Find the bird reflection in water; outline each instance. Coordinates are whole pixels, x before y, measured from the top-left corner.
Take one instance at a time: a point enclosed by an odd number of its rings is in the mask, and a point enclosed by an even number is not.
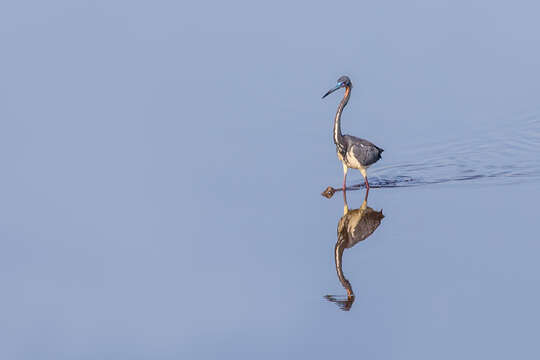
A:
[[[346,311],[350,310],[355,300],[355,296],[352,287],[350,283],[343,273],[342,266],[342,261],[343,251],[352,247],[369,237],[379,226],[384,217],[382,210],[376,211],[367,206],[367,196],[366,196],[361,207],[357,209],[350,210],[345,199],[344,214],[339,221],[337,229],[337,240],[334,251],[336,272],[339,280],[347,292],[347,297],[331,295],[324,296],[328,301],[336,303],[342,310]]]

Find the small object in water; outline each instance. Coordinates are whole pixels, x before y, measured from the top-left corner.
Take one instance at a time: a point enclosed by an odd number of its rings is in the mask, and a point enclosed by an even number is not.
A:
[[[364,178],[367,190],[366,195],[369,191],[369,184],[367,178],[367,168],[379,160],[383,149],[366,140],[349,135],[342,135],[340,121],[341,123],[341,114],[349,99],[352,87],[352,83],[348,76],[343,76],[338,79],[338,84],[321,97],[324,98],[333,92],[343,87],[345,91],[344,97],[338,107],[334,122],[333,137],[337,152],[338,158],[342,161],[344,173],[343,184],[344,198],[346,191],[346,179],[348,168],[359,169]]]
[[[329,186],[320,194],[323,196],[329,199],[332,198],[332,197],[336,191],[333,187]]]

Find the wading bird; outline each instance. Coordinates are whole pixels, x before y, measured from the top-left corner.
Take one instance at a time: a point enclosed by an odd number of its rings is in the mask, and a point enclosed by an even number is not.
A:
[[[346,76],[342,76],[337,81],[337,85],[321,97],[324,98],[335,91],[341,88],[345,88],[345,93],[343,98],[338,107],[334,122],[333,135],[333,139],[336,146],[337,155],[343,164],[344,175],[343,182],[343,191],[345,197],[346,187],[346,177],[349,168],[358,169],[364,178],[366,186],[366,196],[369,191],[369,184],[367,178],[367,168],[379,160],[383,149],[366,140],[349,135],[342,135],[341,128],[341,115],[344,108],[347,104],[350,97],[352,86],[350,79]]]

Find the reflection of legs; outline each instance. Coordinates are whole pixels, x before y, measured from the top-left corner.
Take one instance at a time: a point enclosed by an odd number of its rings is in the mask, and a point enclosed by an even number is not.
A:
[[[366,200],[369,192],[370,187],[367,179],[367,173],[365,168],[361,168],[359,169],[363,176],[365,181],[366,187]]]
[[[366,204],[367,204],[368,196],[368,191],[366,191],[366,192],[362,206],[363,208],[365,203]]]

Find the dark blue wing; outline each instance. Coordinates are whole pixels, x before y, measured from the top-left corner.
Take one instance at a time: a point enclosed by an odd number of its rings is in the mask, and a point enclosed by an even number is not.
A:
[[[359,162],[362,166],[369,166],[376,162],[381,158],[381,154],[384,150],[375,145],[367,140],[348,135],[345,135],[345,140],[347,141],[349,150]]]

